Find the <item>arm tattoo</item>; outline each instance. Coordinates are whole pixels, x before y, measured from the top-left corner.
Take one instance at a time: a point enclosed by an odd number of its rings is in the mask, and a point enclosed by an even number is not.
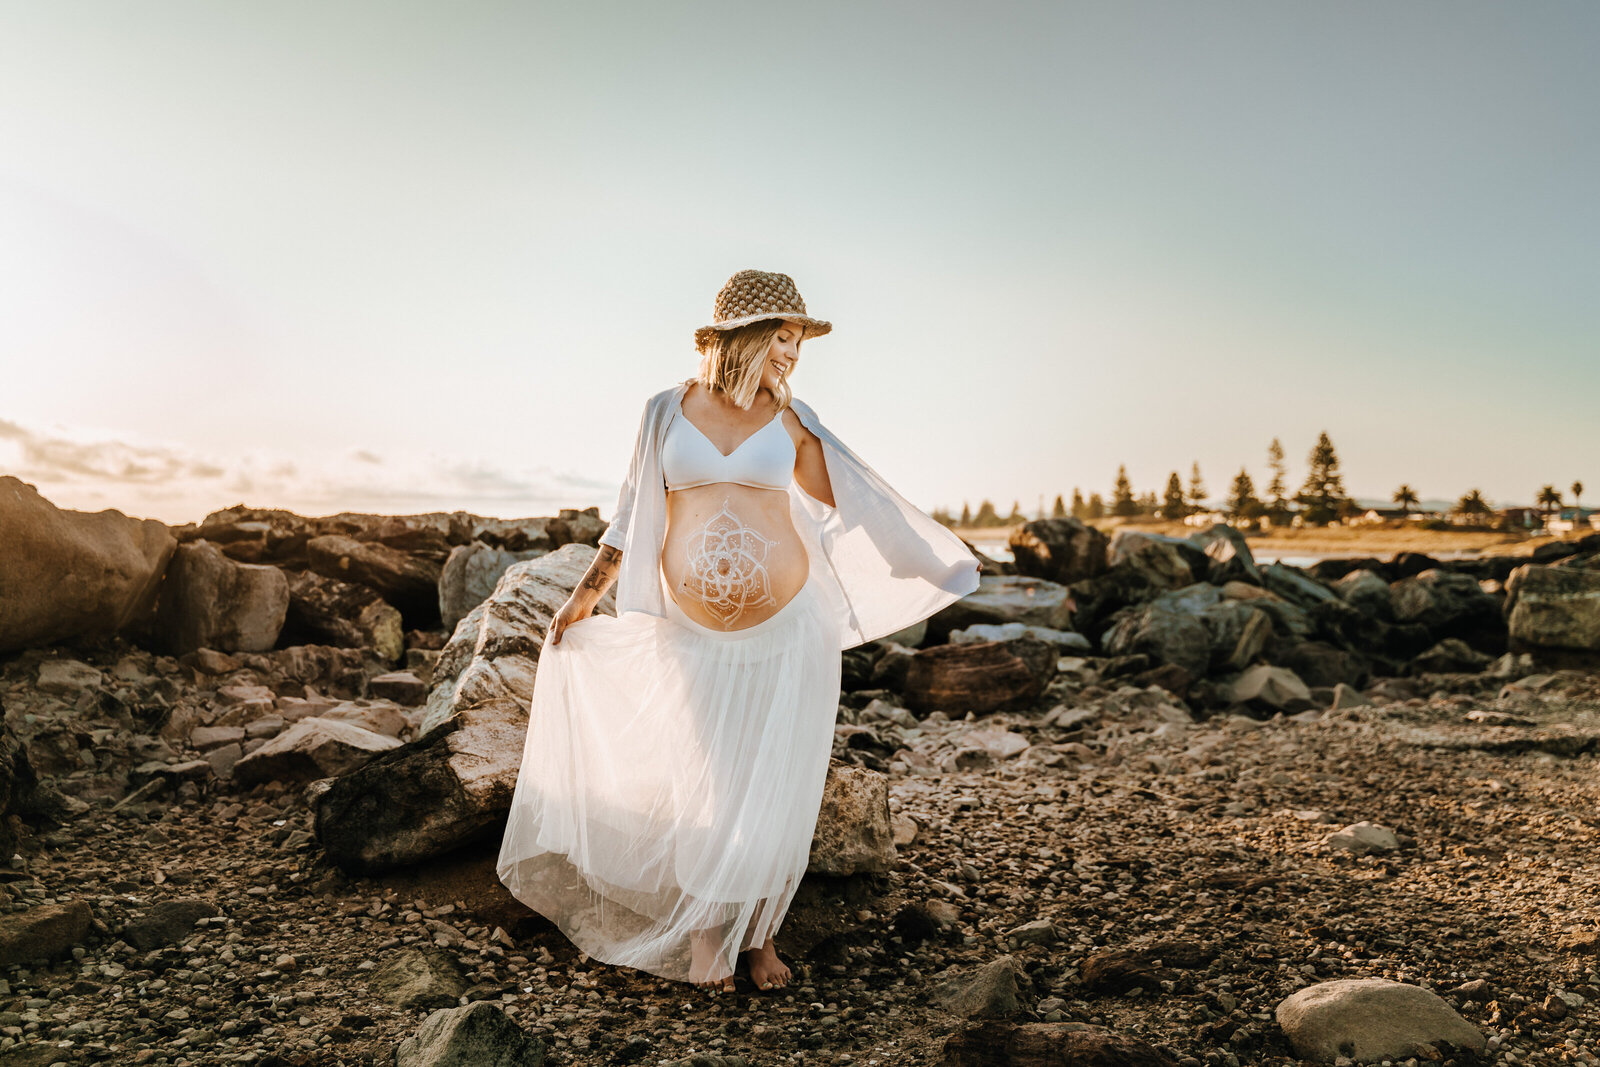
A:
[[[601,545],[595,559],[579,584],[580,589],[591,591],[597,598],[603,596],[606,590],[615,578],[620,565],[622,552],[611,545]]]

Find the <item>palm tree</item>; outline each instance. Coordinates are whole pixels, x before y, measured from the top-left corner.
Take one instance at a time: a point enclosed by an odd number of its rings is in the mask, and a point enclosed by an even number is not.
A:
[[[1579,512],[1579,516],[1581,519],[1581,494],[1584,488],[1581,481],[1574,481],[1570,488],[1570,490],[1574,496],[1575,500],[1575,507]]]
[[[1488,514],[1492,511],[1492,507],[1483,497],[1480,490],[1474,488],[1461,497],[1456,506],[1456,511],[1465,515],[1477,515]]]
[[[1413,489],[1407,484],[1403,484],[1396,489],[1392,497],[1393,501],[1401,506],[1404,514],[1408,516],[1410,507],[1419,503],[1419,499]]]
[[[1542,510],[1547,521],[1550,510],[1560,508],[1562,503],[1560,493],[1551,485],[1547,484],[1541,488],[1536,498],[1536,502]]]

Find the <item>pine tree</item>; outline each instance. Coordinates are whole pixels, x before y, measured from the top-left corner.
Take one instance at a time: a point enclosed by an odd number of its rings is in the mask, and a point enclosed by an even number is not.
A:
[[[1063,518],[1067,516],[1064,500],[1062,495],[1058,494],[1055,499],[1051,515],[1052,518]]]
[[[1333,520],[1338,515],[1338,506],[1346,497],[1335,449],[1327,433],[1323,430],[1308,457],[1309,474],[1297,498],[1307,509],[1306,518],[1308,522],[1324,524]]]
[[[1080,490],[1076,486],[1073,491],[1071,510],[1071,517],[1081,520],[1087,517],[1087,505],[1083,498]]]
[[[986,499],[981,502],[977,515],[974,519],[974,525],[978,527],[988,527],[1002,525],[1002,521],[997,514],[991,501]]]
[[[1170,521],[1181,521],[1189,512],[1182,483],[1178,474],[1175,470],[1169,476],[1164,495],[1163,517]]]
[[[960,526],[964,528],[971,527],[973,522],[970,506],[964,501],[960,519]]]
[[[1233,481],[1227,503],[1228,512],[1233,517],[1239,519],[1255,518],[1261,511],[1261,502],[1256,498],[1253,481],[1246,469],[1242,468]]]
[[[1207,492],[1201,474],[1197,460],[1192,466],[1188,493],[1190,506],[1193,511],[1202,511]]]
[[[1019,525],[1024,524],[1027,520],[1020,510],[1020,501],[1014,501],[1013,507],[1005,521],[1005,525]]]
[[[1114,488],[1112,514],[1119,516],[1131,516],[1137,513],[1137,506],[1134,499],[1131,483],[1126,473],[1124,464],[1119,469]]]
[[[1269,466],[1273,476],[1267,488],[1268,500],[1271,510],[1275,514],[1282,514],[1288,510],[1287,489],[1287,469],[1284,457],[1284,452],[1279,440],[1275,437],[1268,448]]]
[[[1091,493],[1087,506],[1087,517],[1091,519],[1095,519],[1104,518],[1106,511],[1104,501],[1099,493]]]

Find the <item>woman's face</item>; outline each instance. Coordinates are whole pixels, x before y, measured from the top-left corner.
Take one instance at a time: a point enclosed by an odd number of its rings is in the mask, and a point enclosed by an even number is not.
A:
[[[766,357],[766,365],[763,371],[761,381],[762,386],[776,394],[780,380],[788,377],[798,360],[803,331],[803,324],[785,320],[771,342]]]

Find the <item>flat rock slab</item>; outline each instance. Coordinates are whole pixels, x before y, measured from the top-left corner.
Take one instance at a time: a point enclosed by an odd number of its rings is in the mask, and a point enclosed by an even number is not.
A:
[[[1437,995],[1421,987],[1379,979],[1350,979],[1319,983],[1297,991],[1278,1005],[1275,1017],[1300,1057],[1330,1063],[1343,1056],[1361,1063],[1406,1059],[1418,1055],[1433,1059],[1422,1046],[1449,1045],[1457,1049],[1481,1053],[1487,1045],[1484,1036]]]
[[[1027,1023],[1018,1025],[999,1020],[969,1024],[946,1039],[941,1067],[1178,1067],[1169,1055],[1139,1039],[1078,1023]]]
[[[348,722],[318,717],[303,718],[243,758],[234,766],[234,777],[242,786],[267,781],[303,782],[349,773],[379,754],[401,744],[395,739]]]
[[[157,903],[144,915],[128,921],[118,935],[136,950],[146,951],[163,946],[176,944],[189,934],[200,919],[220,914],[218,908],[210,902],[195,897]]]
[[[373,994],[394,1007],[404,1010],[423,1008],[455,1007],[459,998],[468,988],[459,966],[449,953],[432,946],[402,948],[370,973],[369,987]]]
[[[0,968],[52,959],[67,955],[88,936],[91,923],[91,912],[88,904],[80,899],[64,903],[40,904],[22,911],[0,915]]]
[[[987,963],[973,972],[951,976],[933,988],[928,996],[931,1002],[951,1012],[970,1018],[1001,1018],[1022,1011],[1022,991],[1031,987],[1031,981],[1014,956],[1005,955]]]

